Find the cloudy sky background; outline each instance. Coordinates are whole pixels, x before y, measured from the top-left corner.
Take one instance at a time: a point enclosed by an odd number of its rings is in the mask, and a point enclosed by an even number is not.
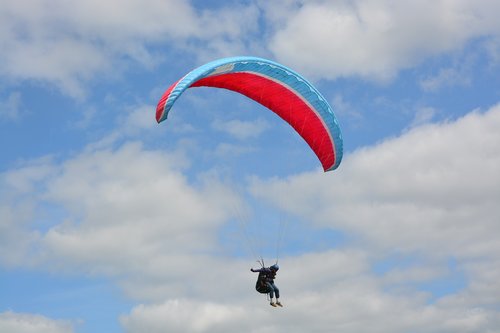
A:
[[[499,2],[494,0],[414,1],[365,0],[349,1],[235,1],[127,0],[94,1],[30,0],[0,0],[0,332],[15,332],[259,332],[500,332],[500,39]],[[234,55],[253,55],[272,59],[296,70],[314,83],[332,105],[343,129],[345,154],[340,169],[325,174],[308,146],[273,113],[240,95],[221,90],[202,88],[189,90],[177,102],[167,122],[157,125],[154,118],[155,105],[164,90],[188,71],[208,61]],[[282,292],[283,310],[269,307],[265,297],[253,291],[255,275],[249,271],[259,254],[272,263],[279,243],[280,271],[276,282]]]

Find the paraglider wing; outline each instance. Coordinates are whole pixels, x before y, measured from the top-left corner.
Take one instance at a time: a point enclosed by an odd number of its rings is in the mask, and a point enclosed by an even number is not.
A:
[[[158,123],[164,121],[176,100],[187,88],[204,86],[228,89],[242,94],[267,107],[292,126],[295,130],[307,143],[318,157],[325,171],[335,170],[341,162],[343,150],[343,142],[340,128],[332,109],[316,88],[301,76],[287,67],[265,59],[253,57],[233,57],[220,59],[206,64],[190,72],[167,89],[159,101],[156,111],[156,119]]]

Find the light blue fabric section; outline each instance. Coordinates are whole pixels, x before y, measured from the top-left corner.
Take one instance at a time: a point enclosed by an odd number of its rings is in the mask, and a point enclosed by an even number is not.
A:
[[[340,127],[331,107],[317,89],[299,74],[284,66],[272,61],[256,57],[232,57],[215,60],[193,70],[181,79],[171,93],[166,102],[164,111],[160,122],[166,119],[172,106],[180,95],[195,82],[206,77],[213,75],[226,74],[236,72],[254,72],[271,78],[281,82],[292,90],[295,91],[314,108],[325,124],[328,128],[334,142],[336,153],[336,159],[335,163],[329,170],[336,169],[341,161],[343,153],[343,141]]]

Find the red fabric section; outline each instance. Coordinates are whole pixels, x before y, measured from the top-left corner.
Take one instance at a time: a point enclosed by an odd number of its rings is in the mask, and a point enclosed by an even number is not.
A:
[[[175,87],[179,81],[177,81],[168,88],[162,96],[157,105],[156,112],[156,119],[159,124],[161,118],[162,117],[166,102],[172,91]]]
[[[205,86],[222,88],[238,92],[252,99],[265,106],[291,125],[307,143],[315,153],[319,159],[325,171],[329,169],[335,163],[335,151],[327,130],[320,119],[315,113],[295,92],[284,85],[261,76],[250,73],[230,73],[205,78],[197,81],[190,86],[195,87]]]

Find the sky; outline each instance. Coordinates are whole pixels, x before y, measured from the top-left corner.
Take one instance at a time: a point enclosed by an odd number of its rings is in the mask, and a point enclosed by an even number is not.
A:
[[[493,0],[354,0],[350,1],[298,0],[255,1],[149,0],[66,1],[62,0],[0,0],[0,331],[5,333],[168,332],[375,332],[498,333],[500,325],[500,47],[500,2]],[[166,122],[155,123],[155,105],[167,87],[193,69],[217,58],[242,55],[264,57],[293,69],[314,84],[334,109],[344,137],[344,156],[339,169],[326,173],[306,143],[273,112],[239,94],[216,88],[188,89],[175,104]],[[254,289],[256,274],[249,271],[262,256],[267,265],[280,260],[276,281],[284,307],[275,309]]]

